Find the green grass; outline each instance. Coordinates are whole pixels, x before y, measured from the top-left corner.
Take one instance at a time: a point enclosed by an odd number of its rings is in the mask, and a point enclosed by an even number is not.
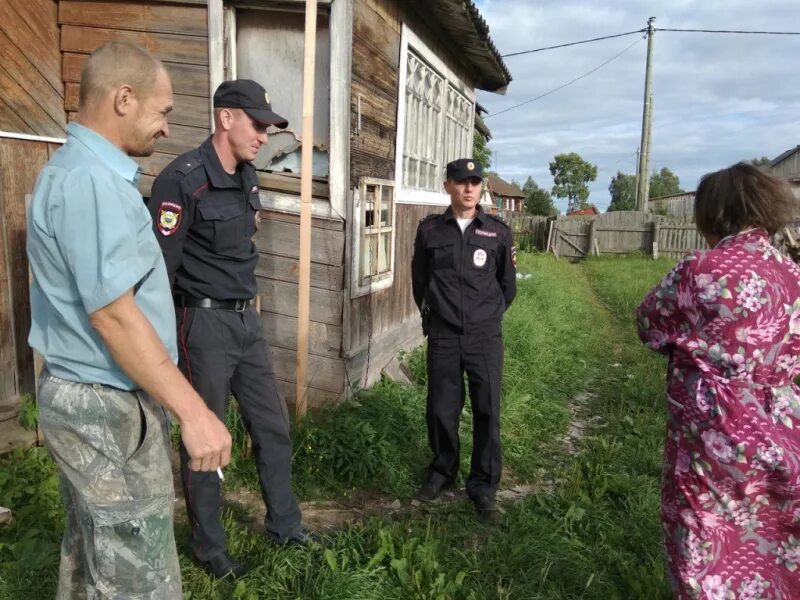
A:
[[[635,335],[633,311],[645,292],[669,269],[672,263],[641,258],[593,259],[577,266],[542,255],[521,255],[519,270],[533,275],[519,282],[519,294],[504,323],[506,349],[502,412],[502,434],[507,481],[537,483],[537,492],[508,508],[502,523],[495,527],[480,525],[466,502],[387,516],[377,515],[327,536],[323,547],[277,550],[225,513],[231,551],[253,571],[236,586],[210,579],[187,559],[185,527],[178,530],[186,598],[421,599],[670,598],[660,553],[659,486],[664,418],[662,405],[665,361],[642,347]],[[425,386],[424,351],[407,356],[416,383],[410,387],[382,381],[343,406],[314,415],[294,431],[294,474],[296,491],[302,500],[343,498],[364,490],[406,500],[412,496],[429,458],[424,423]],[[52,597],[57,565],[57,544],[63,522],[52,464],[41,450],[21,453],[0,462],[0,505],[16,507],[14,524],[0,527],[0,598]],[[246,457],[240,420],[232,412],[228,418],[236,443],[234,462],[226,471],[226,485],[256,488],[253,460]],[[576,409],[587,428],[574,456],[566,454],[562,438],[571,420],[570,404],[585,391],[591,394]],[[467,474],[470,449],[471,416],[467,408],[462,419],[462,474]],[[29,539],[44,540],[35,551]]]

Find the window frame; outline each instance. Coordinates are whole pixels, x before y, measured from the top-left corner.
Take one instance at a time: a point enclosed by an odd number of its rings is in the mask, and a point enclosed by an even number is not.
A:
[[[353,253],[350,276],[351,286],[351,299],[389,288],[393,285],[395,272],[395,257],[397,225],[396,220],[397,191],[395,181],[361,176],[358,187],[353,193],[353,230],[356,234],[356,241],[353,246]],[[366,224],[366,208],[367,190],[368,186],[375,186],[381,189],[381,202],[384,197],[383,189],[392,189],[392,202],[389,211],[389,224],[381,227],[380,222],[369,227]],[[386,271],[372,275],[362,275],[363,262],[366,245],[371,237],[376,237],[379,250],[381,235],[387,235],[390,242],[389,254]],[[377,213],[380,206],[380,202],[373,210]],[[376,229],[376,231],[366,231],[369,229]]]
[[[443,191],[431,191],[403,186],[403,170],[407,108],[406,103],[406,89],[409,48],[442,77],[447,85],[442,96],[441,126],[439,136],[443,140],[447,118],[447,89],[451,86],[468,100],[472,105],[468,139],[472,141],[474,134],[474,120],[476,99],[474,88],[470,86],[459,76],[418,36],[403,22],[401,33],[400,60],[398,78],[398,111],[395,156],[395,204],[419,204],[441,206],[448,206],[450,202],[449,196]],[[442,181],[444,165],[440,165],[442,172]]]

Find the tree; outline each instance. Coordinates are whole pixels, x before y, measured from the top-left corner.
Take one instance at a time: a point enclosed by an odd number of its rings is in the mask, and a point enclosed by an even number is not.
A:
[[[554,185],[551,193],[558,198],[568,198],[567,212],[586,207],[589,194],[587,183],[595,180],[597,176],[597,167],[581,158],[578,153],[557,154],[549,165],[550,171],[554,178]]]
[[[473,157],[477,162],[481,164],[484,169],[488,169],[491,165],[492,150],[488,146],[486,138],[475,129],[473,143]]]
[[[534,180],[529,176],[522,188],[525,195],[525,211],[530,214],[549,216],[555,216],[558,212],[553,203],[551,195],[548,191],[538,186]]]
[[[754,158],[750,160],[744,162],[748,163],[756,167],[762,168],[770,166],[771,161],[770,157],[764,156],[760,157],[762,158]]]
[[[619,172],[613,177],[609,186],[609,192],[611,197],[611,201],[607,212],[626,210],[635,210],[636,188],[636,177],[632,175]]]
[[[649,197],[650,199],[663,197],[683,192],[680,186],[679,178],[668,167],[663,167],[659,172],[654,172],[650,179],[649,190]]]

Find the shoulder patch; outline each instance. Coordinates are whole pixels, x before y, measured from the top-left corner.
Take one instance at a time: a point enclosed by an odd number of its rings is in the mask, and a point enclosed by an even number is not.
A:
[[[162,202],[159,207],[158,214],[158,231],[164,236],[168,237],[175,233],[178,229],[181,221],[182,211],[182,205],[172,202]]]
[[[176,164],[175,169],[178,172],[184,175],[189,173],[197,168],[202,165],[202,160],[198,157],[190,157]]]

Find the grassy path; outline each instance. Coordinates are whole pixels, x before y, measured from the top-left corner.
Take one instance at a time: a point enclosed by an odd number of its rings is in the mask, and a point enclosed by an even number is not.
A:
[[[545,256],[524,255],[518,268],[532,277],[520,281],[518,298],[505,320],[506,355],[502,421],[505,466],[503,487],[529,483],[535,492],[508,506],[500,526],[483,526],[476,521],[470,504],[462,500],[432,509],[407,509],[428,458],[424,422],[424,356],[419,352],[408,357],[417,385],[406,387],[384,382],[362,393],[357,401],[316,416],[295,433],[295,488],[303,500],[358,502],[363,497],[400,501],[403,510],[390,514],[376,514],[329,534],[322,548],[275,550],[230,512],[225,515],[232,550],[251,570],[251,575],[237,585],[210,580],[185,555],[185,526],[178,529],[186,598],[410,599],[669,598],[661,561],[658,510],[663,417],[662,404],[664,361],[645,352],[634,335],[632,309],[670,265],[641,258],[590,261],[577,266]],[[42,451],[30,451],[0,462],[0,505],[15,507],[15,524],[0,527],[0,598],[52,598],[57,564],[57,546],[63,521],[51,463]],[[240,424],[233,413],[229,419],[238,447],[233,465],[227,470],[226,485],[244,490],[256,487],[252,462],[241,455],[244,447]],[[470,416],[468,409],[462,418],[463,474],[468,471]]]

